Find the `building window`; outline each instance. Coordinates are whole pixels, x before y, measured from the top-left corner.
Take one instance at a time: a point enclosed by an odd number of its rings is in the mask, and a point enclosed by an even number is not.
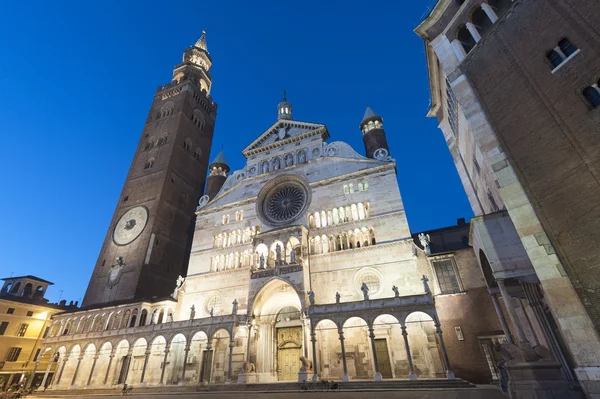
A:
[[[3,321],[0,324],[0,336],[5,334],[5,332],[9,324],[9,322]]]
[[[15,309],[13,308],[8,308],[6,313],[9,314],[14,314]]]
[[[573,56],[579,52],[579,49],[570,42],[567,38],[563,38],[558,42],[556,47],[546,53],[546,57],[550,63],[553,69],[553,72],[560,66],[567,61]]]
[[[479,163],[478,163],[475,155],[473,155],[473,164],[475,169],[478,174],[480,173],[480,167]]]
[[[471,51],[476,44],[477,43],[475,39],[471,33],[464,24],[457,32],[457,39],[460,43],[467,54]]]
[[[358,184],[358,191],[360,192],[369,190],[368,189],[368,182],[365,181]]]
[[[10,347],[12,348],[9,348],[5,361],[8,362],[15,362],[17,361],[20,354],[22,348],[14,347]]]
[[[586,99],[588,103],[592,108],[596,108],[600,106],[600,85],[598,84],[594,84],[594,85],[587,87],[583,90],[583,94]]]
[[[499,208],[490,190],[488,189],[487,195],[491,206],[492,212],[496,212],[499,211]]]
[[[39,355],[41,351],[41,348],[38,348],[36,351],[35,355],[33,359],[34,362],[38,360]]]
[[[29,324],[26,323],[22,323],[19,328],[17,334],[18,337],[24,337],[28,328]]]
[[[50,330],[50,329],[49,325],[48,327],[46,327],[43,334],[43,338],[46,338],[47,337]]]
[[[440,294],[449,294],[461,292],[460,286],[453,262],[451,259],[443,259],[445,260],[432,261],[434,269],[439,286],[440,290]]]
[[[457,108],[457,104],[454,93],[451,86],[447,78],[446,81],[446,98],[448,118],[449,124],[452,131],[455,137],[458,135],[458,127]]]
[[[155,161],[154,158],[152,158],[145,164],[144,169],[149,169],[153,167]]]

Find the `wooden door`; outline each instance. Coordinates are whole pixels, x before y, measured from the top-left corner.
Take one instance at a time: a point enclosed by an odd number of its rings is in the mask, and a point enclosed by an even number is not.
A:
[[[278,350],[278,381],[294,381],[298,379],[298,373],[300,366],[299,358],[301,355],[301,348],[289,348],[287,349],[282,349]]]
[[[386,339],[375,339],[375,346],[376,350],[378,367],[381,374],[383,378],[393,378],[390,359],[388,350],[387,341]]]

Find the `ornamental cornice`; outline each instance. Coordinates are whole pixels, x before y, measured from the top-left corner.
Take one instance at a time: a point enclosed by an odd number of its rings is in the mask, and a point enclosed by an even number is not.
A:
[[[323,136],[323,140],[326,140],[329,136],[327,130],[325,126],[321,126],[313,130],[308,131],[261,147],[249,150],[243,152],[243,154],[246,158],[277,148],[293,143],[301,141],[301,140],[319,135]],[[264,136],[263,140],[256,142],[256,145],[260,145],[268,138],[275,128],[273,128],[267,132]],[[298,122],[301,128],[307,128],[309,129],[313,126],[306,125],[302,126],[303,122]],[[291,125],[293,121],[289,123]]]
[[[193,252],[191,253],[194,254],[203,254],[213,252],[219,254],[223,253],[224,252],[228,253],[231,252],[239,252],[239,249],[246,247],[248,247],[248,249],[252,249],[252,242],[248,242],[250,243],[245,243],[232,245],[227,247],[223,247],[211,248],[206,249]],[[238,251],[231,251],[235,249],[238,249]]]

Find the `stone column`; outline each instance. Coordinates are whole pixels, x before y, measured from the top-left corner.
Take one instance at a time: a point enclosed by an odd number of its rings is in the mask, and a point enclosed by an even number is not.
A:
[[[512,336],[509,329],[503,312],[498,302],[497,295],[495,294],[490,293],[491,298],[496,312],[502,328],[507,340],[509,343],[513,344],[513,341]]]
[[[179,384],[185,384],[185,376],[188,358],[190,347],[190,343],[188,343],[185,348],[184,351],[184,357],[182,371],[181,379],[181,383]]]
[[[233,336],[230,336],[229,351],[230,349],[228,360],[227,382],[227,383],[231,383],[232,367],[232,365],[233,349],[235,345],[235,340],[234,342]]]
[[[68,355],[65,355],[65,357],[63,360],[63,362],[59,373],[55,383],[53,383],[53,386],[58,386],[60,383],[61,378],[65,367],[68,360]]]
[[[403,323],[401,326],[407,357],[407,359],[409,367],[409,376],[410,380],[416,380],[417,378],[414,368],[408,340],[408,334],[406,330],[406,327]]]
[[[530,346],[528,341],[522,329],[517,316],[512,305],[508,291],[504,283],[504,279],[496,279],[506,308],[512,323],[514,329],[516,333],[517,339],[519,346],[523,345]]]
[[[39,365],[39,360],[35,362],[33,370],[30,377],[26,382],[26,383],[25,387],[29,389],[32,383],[35,378],[35,374]],[[41,354],[41,351],[40,352]]]
[[[446,374],[448,379],[455,379],[455,376],[451,369],[446,347],[443,338],[443,336],[438,316],[436,314],[434,321],[437,335],[438,335],[440,347],[446,369]]]
[[[144,380],[147,366],[150,354],[151,354],[151,350],[146,348],[145,355],[142,371],[140,379],[140,384],[144,384]]]
[[[467,22],[466,24],[466,28],[468,29],[472,36],[476,43],[477,42],[481,41],[481,37],[475,26],[471,22]]]
[[[368,327],[369,333],[369,335],[371,343],[373,355],[374,368],[375,374],[375,381],[382,381],[382,376],[380,372],[379,373],[379,368],[376,349],[375,340],[374,328],[371,326]]]
[[[312,379],[313,383],[318,381],[317,368],[317,356],[316,337],[316,333],[313,326],[311,321],[311,332],[312,352],[313,360],[312,358],[313,366],[313,375]]]
[[[343,328],[339,327],[341,328],[338,328],[339,338],[341,346],[341,350],[343,367],[344,374],[342,380],[343,381],[348,383],[349,379],[347,371],[347,366],[345,352],[344,337],[343,332]]]
[[[492,23],[495,23],[498,19],[498,17],[490,5],[486,3],[481,3],[481,7],[488,17]]]
[[[103,385],[105,385],[107,384],[111,366],[112,364],[113,359],[115,355],[115,350],[113,349],[110,354],[109,357],[109,361],[107,369],[105,376]]]
[[[208,384],[207,378],[208,370],[211,366],[211,356],[212,342],[211,338],[208,338],[208,342],[206,348],[206,356],[204,360],[204,368],[202,378],[202,385],[204,385]]]
[[[165,346],[163,363],[162,366],[161,375],[159,384],[162,385],[164,384],[164,377],[166,369],[167,360],[170,349],[170,347],[168,343]]]
[[[45,389],[45,385],[54,360],[54,356],[50,357],[50,358],[48,366],[46,370],[40,386],[43,388],[41,389]]]
[[[87,386],[91,385],[91,381],[95,367],[97,360],[99,356],[97,355],[96,354],[93,358],[93,361],[86,385]]]

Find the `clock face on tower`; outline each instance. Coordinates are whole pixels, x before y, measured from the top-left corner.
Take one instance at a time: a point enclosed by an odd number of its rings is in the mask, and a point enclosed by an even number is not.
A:
[[[143,231],[148,221],[148,211],[146,207],[138,206],[127,211],[119,220],[114,228],[113,237],[115,244],[122,246],[130,243],[136,239]]]

